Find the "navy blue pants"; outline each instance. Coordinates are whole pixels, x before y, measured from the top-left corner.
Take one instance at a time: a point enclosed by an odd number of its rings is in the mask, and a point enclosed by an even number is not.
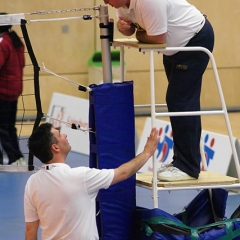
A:
[[[200,111],[200,97],[203,74],[209,62],[209,56],[205,53],[201,51],[193,51],[191,52],[179,52],[171,56],[163,55],[163,62],[168,81],[168,86],[166,96],[166,101],[169,112],[192,111]],[[200,163],[201,159],[200,150],[200,140],[202,128],[201,127],[201,116],[185,116],[175,117],[170,117],[173,134],[174,148],[173,165],[194,178],[198,178],[200,170]],[[186,46],[200,46],[206,48],[212,52],[214,44],[214,34],[212,26],[206,18],[205,25],[198,34],[193,37]]]
[[[0,139],[3,150],[5,151],[9,159],[8,165],[14,162],[23,156],[20,150],[18,141],[17,132],[15,127],[17,108],[17,101],[5,101],[0,99]],[[0,164],[2,164],[3,158],[3,154],[1,149],[0,151]]]

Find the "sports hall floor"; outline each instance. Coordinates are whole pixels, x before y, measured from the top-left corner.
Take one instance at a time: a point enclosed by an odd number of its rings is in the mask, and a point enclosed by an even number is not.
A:
[[[0,240],[23,240],[24,236],[25,226],[23,210],[23,197],[25,184],[28,178],[33,172],[19,173],[5,173],[1,172],[0,175]],[[171,214],[180,212],[184,206],[188,204],[199,192],[196,190],[181,190],[177,191],[161,191],[159,194],[159,208]],[[227,135],[225,123],[223,116],[214,115],[216,116],[202,116],[203,129],[209,131]],[[153,208],[152,194],[151,191],[137,187],[136,190],[136,198],[137,206],[140,206],[148,208]],[[227,203],[226,213],[226,217],[230,217],[233,212],[240,204],[240,196],[237,191],[234,192],[230,191]],[[81,165],[88,166],[88,156],[79,154],[74,152],[71,152],[68,157],[67,162],[72,167]],[[231,124],[234,138],[240,139],[240,112],[230,113],[229,117]],[[136,127],[139,138],[141,136],[146,117],[136,117]],[[30,129],[22,133],[22,136],[29,136],[31,130]],[[26,142],[21,144],[21,150],[26,152]],[[41,166],[40,161],[35,160],[33,165]],[[167,118],[160,118],[163,120],[167,120]]]

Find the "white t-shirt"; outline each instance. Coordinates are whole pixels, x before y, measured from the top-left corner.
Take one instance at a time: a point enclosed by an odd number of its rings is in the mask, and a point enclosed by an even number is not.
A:
[[[195,34],[204,18],[203,14],[194,6],[190,4],[185,0],[131,0],[129,8],[117,8],[117,17],[121,16],[130,19],[134,22],[139,24],[146,31],[149,36],[153,36],[162,34],[167,32],[166,43],[168,47],[182,47],[186,45],[189,41]],[[165,55],[172,55],[173,53],[169,52],[170,53]]]
[[[31,176],[28,180],[25,188],[24,205],[25,221],[27,222],[40,221],[40,227],[42,230],[42,240],[51,240],[55,239],[68,240],[72,239],[77,240],[94,240],[99,239],[96,224],[96,219],[95,198],[100,188],[109,188],[114,176],[114,170],[103,170],[93,169],[85,167],[71,168],[66,164],[60,163],[43,165],[42,169]],[[45,166],[50,166],[48,171]]]

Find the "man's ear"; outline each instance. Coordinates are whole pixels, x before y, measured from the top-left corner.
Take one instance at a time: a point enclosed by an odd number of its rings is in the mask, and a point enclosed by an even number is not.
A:
[[[53,150],[51,151],[58,152],[59,152],[59,146],[56,144],[52,144],[51,149]]]

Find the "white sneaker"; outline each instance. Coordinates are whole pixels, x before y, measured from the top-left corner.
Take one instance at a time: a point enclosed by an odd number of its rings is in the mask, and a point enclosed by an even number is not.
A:
[[[158,174],[164,171],[169,167],[173,167],[173,164],[171,163],[169,164],[161,164],[160,168],[158,169],[157,174]]]
[[[26,165],[26,160],[23,158],[19,158],[19,159],[12,163],[11,165],[17,166],[21,166]]]
[[[179,181],[190,180],[195,179],[184,172],[175,167],[172,166],[167,168],[166,167],[165,171],[158,173],[157,177],[159,181]]]

